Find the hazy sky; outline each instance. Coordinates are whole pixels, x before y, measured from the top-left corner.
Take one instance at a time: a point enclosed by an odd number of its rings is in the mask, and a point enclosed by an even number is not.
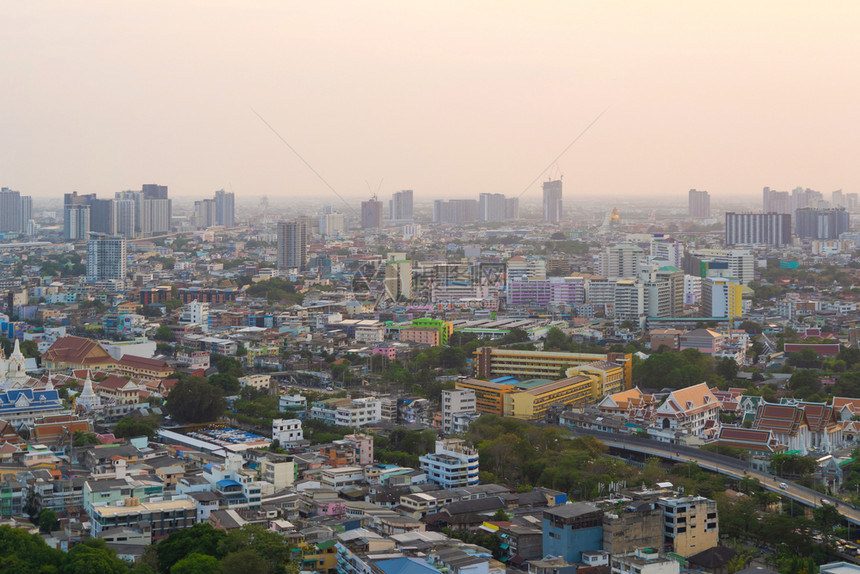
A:
[[[399,189],[414,188],[417,200],[491,192],[517,195],[600,111],[609,110],[551,172],[564,174],[566,203],[578,196],[684,195],[690,187],[710,190],[713,196],[759,195],[762,187],[860,191],[857,138],[860,121],[860,2],[625,2],[302,1],[96,2],[0,0],[0,184],[42,198],[76,190],[104,195],[150,182],[169,185],[172,195],[205,195],[231,186],[238,195],[332,197],[330,191],[255,117],[252,108],[265,117],[343,196],[363,198],[383,180],[381,198]],[[526,194],[539,195],[539,181]]]

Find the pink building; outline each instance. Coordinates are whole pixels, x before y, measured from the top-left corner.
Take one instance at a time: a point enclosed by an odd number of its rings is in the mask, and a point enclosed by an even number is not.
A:
[[[396,359],[396,351],[395,347],[391,346],[383,346],[379,347],[375,347],[372,352],[372,355],[383,355],[392,361]]]

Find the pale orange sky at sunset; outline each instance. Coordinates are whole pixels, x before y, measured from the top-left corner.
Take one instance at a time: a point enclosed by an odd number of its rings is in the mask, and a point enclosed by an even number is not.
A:
[[[105,196],[149,182],[168,185],[172,195],[207,195],[230,184],[238,196],[298,196],[335,201],[325,186],[256,118],[255,109],[345,197],[361,199],[384,178],[381,196],[403,188],[414,189],[416,201],[493,192],[517,195],[600,111],[609,110],[551,171],[564,174],[566,203],[574,205],[577,196],[685,196],[689,188],[708,189],[714,197],[760,196],[762,186],[860,192],[857,135],[860,118],[860,2],[427,2],[382,1],[16,2],[2,2],[0,77],[0,184],[37,197],[56,197],[73,190]],[[539,181],[524,197],[539,196]]]

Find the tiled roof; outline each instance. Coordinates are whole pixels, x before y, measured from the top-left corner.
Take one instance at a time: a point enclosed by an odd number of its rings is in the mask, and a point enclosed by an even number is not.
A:
[[[112,363],[115,361],[103,347],[96,341],[84,338],[72,336],[58,338],[43,355],[43,359],[52,362],[63,362],[84,365],[99,365],[107,363]],[[95,348],[99,350],[94,357],[87,357]]]

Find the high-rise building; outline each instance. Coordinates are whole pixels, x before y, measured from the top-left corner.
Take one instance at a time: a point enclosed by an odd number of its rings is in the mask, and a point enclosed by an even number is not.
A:
[[[106,199],[94,199],[89,200],[90,212],[90,231],[110,235],[116,235],[116,216],[114,200]]]
[[[562,179],[557,180],[550,180],[543,183],[543,220],[547,222],[554,223],[561,221],[563,209],[562,196]]]
[[[127,239],[134,238],[136,234],[135,227],[135,201],[132,199],[114,199],[116,223],[115,228],[116,235],[121,235]]]
[[[643,272],[640,276],[644,283],[644,310],[648,317],[683,317],[684,305],[684,273],[676,267],[666,266],[654,270]]]
[[[142,223],[144,236],[153,236],[171,232],[171,200],[167,199],[143,199],[143,212]]]
[[[195,226],[199,229],[206,229],[215,225],[216,225],[217,211],[217,201],[212,199],[206,199],[202,200],[194,201],[194,214]]]
[[[791,213],[741,213],[727,212],[726,217],[726,246],[743,244],[756,245],[770,245],[780,247],[791,244]]]
[[[345,222],[344,215],[340,213],[327,212],[319,215],[319,233],[324,236],[335,236],[341,233],[345,230]]]
[[[503,221],[507,219],[507,198],[502,194],[481,193],[479,196],[478,207],[478,221]]]
[[[763,213],[792,214],[792,196],[789,192],[772,190],[768,187],[763,187]]]
[[[384,286],[386,298],[396,302],[410,299],[412,296],[412,261],[405,259],[405,254],[403,254],[403,258],[390,260],[386,265],[385,269]]]
[[[96,194],[91,194],[79,195],[76,191],[64,194],[64,239],[72,241],[84,241],[88,239],[88,235],[90,231],[90,203],[96,199]]]
[[[717,276],[738,278],[742,285],[748,285],[754,278],[754,258],[752,253],[746,250],[704,249],[700,249],[684,253],[684,272],[688,275],[703,278]]]
[[[64,207],[64,239],[71,241],[83,241],[88,237],[90,230],[90,209],[88,205],[73,205]]]
[[[608,246],[600,253],[598,262],[599,266],[599,274],[611,280],[625,278],[633,278],[639,275],[640,267],[644,255],[644,251],[636,245],[629,243],[622,243],[616,245]]]
[[[278,266],[279,269],[297,269],[302,270],[306,268],[307,260],[307,225],[303,222],[279,222],[277,227]]]
[[[474,200],[434,200],[433,209],[433,222],[453,224],[472,223],[478,220],[478,201]]]
[[[131,201],[133,205],[134,225],[134,235],[137,236],[143,233],[144,195],[139,191],[127,190],[115,193],[115,199],[120,200]]]
[[[233,192],[227,193],[224,189],[216,191],[214,200],[215,202],[215,225],[219,225],[228,228],[235,226],[235,198]]]
[[[846,207],[845,197],[841,189],[840,190],[836,190],[831,193],[831,206],[834,208]]]
[[[155,184],[142,184],[142,193],[146,199],[168,199],[168,187]]]
[[[168,187],[155,184],[143,184],[142,188],[143,200],[142,233],[146,236],[156,235],[170,232],[172,223],[172,202],[168,197]]]
[[[795,232],[798,237],[817,239],[838,239],[841,234],[849,231],[850,216],[844,208],[832,209],[826,209],[800,208],[795,215]]]
[[[32,198],[29,196],[21,196],[19,192],[4,187],[0,189],[0,232],[19,232],[26,233],[32,216]]]
[[[702,317],[725,318],[734,318],[742,315],[742,287],[739,279],[728,277],[722,278],[710,277],[702,280],[702,290],[700,311]]]
[[[87,242],[87,281],[125,280],[126,270],[126,239],[119,236],[109,236],[92,232]]]
[[[518,198],[514,197],[515,198],[506,198],[505,203],[505,220],[515,220],[519,219],[519,207]]]
[[[688,199],[688,209],[690,217],[696,219],[705,219],[710,218],[710,196],[708,191],[698,191],[694,189],[690,189]]]
[[[375,198],[361,202],[361,227],[364,229],[381,229],[382,227],[383,216],[382,209],[382,202]]]
[[[845,195],[846,203],[846,207],[849,212],[856,212],[858,208],[858,193],[849,193]]]
[[[671,237],[653,237],[650,247],[650,252],[651,260],[663,265],[669,265],[677,267],[681,267],[684,253],[684,244]]]
[[[396,221],[411,221],[413,218],[413,190],[403,190],[393,194],[389,204],[389,219]]]

